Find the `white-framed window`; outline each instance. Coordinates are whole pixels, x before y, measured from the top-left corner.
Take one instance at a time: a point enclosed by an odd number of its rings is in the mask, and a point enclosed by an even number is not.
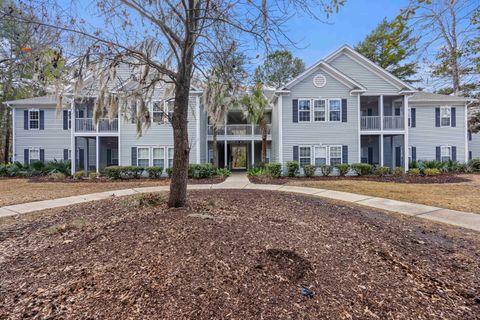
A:
[[[343,163],[342,162],[342,146],[329,146],[329,164],[333,166],[334,165]]]
[[[39,129],[39,113],[40,113],[38,109],[30,109],[28,115],[29,113],[29,120],[28,118],[29,128],[30,130],[35,129]]]
[[[166,119],[164,111],[164,103],[159,101],[155,101],[157,102],[153,102],[152,107],[152,121],[155,123],[164,124]]]
[[[165,165],[165,149],[162,147],[153,147],[152,150],[153,167],[154,166],[164,168],[165,168],[164,163]]]
[[[170,99],[166,101],[165,102],[165,113],[168,115],[167,122],[169,122],[173,119],[174,107],[174,99]]]
[[[310,165],[311,163],[312,154],[311,153],[312,149],[311,146],[299,146],[299,163],[300,167],[304,167],[306,165]]]
[[[68,160],[69,160],[73,159],[71,158],[72,152],[72,150],[70,149],[68,149]]]
[[[314,149],[314,153],[315,165],[317,166],[326,165],[327,163],[327,147],[325,146],[315,146]]]
[[[173,167],[174,148],[172,147],[168,147],[168,153],[167,157],[168,167],[171,168]]]
[[[137,165],[140,167],[148,167],[150,164],[150,148],[148,147],[137,147]]]
[[[310,117],[311,111],[310,100],[306,99],[299,99],[298,102],[298,121],[301,122],[310,122]]]
[[[452,159],[451,146],[441,146],[441,161],[443,162],[448,161]]]
[[[329,101],[328,99],[329,107],[329,121],[334,122],[340,122],[341,120],[341,99],[330,99]]]
[[[408,161],[409,164],[412,163],[412,146],[409,146],[408,149],[409,154]]]
[[[440,121],[441,127],[447,127],[451,126],[451,107],[441,107],[440,110]]]
[[[314,121],[318,122],[322,122],[326,121],[326,100],[324,99],[318,99],[314,100]]]
[[[29,162],[31,163],[35,161],[40,161],[40,149],[38,148],[29,148]]]
[[[411,108],[408,108],[408,127],[411,128],[412,110]]]

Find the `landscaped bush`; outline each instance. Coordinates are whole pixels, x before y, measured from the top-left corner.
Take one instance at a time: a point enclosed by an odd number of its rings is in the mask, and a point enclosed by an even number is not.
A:
[[[163,168],[161,167],[149,167],[145,168],[145,170],[147,173],[149,178],[154,179],[160,178],[163,172]]]
[[[350,169],[350,165],[348,164],[338,164],[334,167],[337,169],[340,176],[344,176],[348,173]]]
[[[123,178],[125,179],[140,178],[140,177],[145,170],[146,169],[142,167],[132,166],[109,166],[104,169],[104,172],[107,177],[111,179],[119,179]]]
[[[282,167],[280,163],[272,162],[266,164],[266,171],[269,176],[273,178],[278,178],[281,176],[282,170],[281,166]]]
[[[467,167],[468,167],[470,171],[475,172],[480,172],[480,159],[473,159],[468,162]]]
[[[425,176],[435,176],[441,174],[441,171],[439,169],[435,168],[426,168],[425,170],[424,168],[424,172]]]
[[[287,167],[287,176],[290,177],[295,177],[299,170],[299,165],[297,161],[287,161],[286,165]]]
[[[247,170],[247,176],[250,177],[255,177],[263,175],[266,172],[261,168],[255,167]]]
[[[224,177],[229,177],[231,175],[231,171],[229,169],[225,168],[217,168],[216,171],[216,175]]]
[[[333,167],[329,165],[321,165],[320,168],[321,174],[324,176],[328,176],[332,173],[333,169]]]
[[[413,168],[409,170],[408,173],[409,174],[415,176],[419,176],[421,173],[420,169],[418,168]]]
[[[419,161],[418,164],[419,168],[423,173],[425,169],[438,169],[439,171],[443,171],[445,167],[445,163],[440,161],[434,160],[430,160],[432,161]]]
[[[400,167],[396,167],[393,172],[394,176],[402,176],[404,173],[404,168]]]
[[[80,171],[76,171],[74,175],[74,178],[77,179],[83,179],[85,176],[85,172],[82,170],[78,170]]]
[[[58,181],[66,179],[67,176],[64,173],[60,172],[53,172],[49,174],[48,177],[52,178],[54,180]]]
[[[11,173],[13,169],[15,166],[14,164],[0,164],[0,177],[6,177],[11,176]]]
[[[58,172],[62,173],[67,176],[69,176],[71,172],[71,165],[70,161],[60,161],[55,160],[51,161],[45,162],[44,167],[44,172],[49,174],[52,173]]]
[[[96,172],[89,172],[88,177],[90,180],[94,180],[98,178],[98,176]]]
[[[418,168],[419,170],[419,163],[416,161],[411,161],[409,164],[409,169],[414,169]]]
[[[165,171],[167,174],[169,178],[171,178],[173,174],[173,168],[166,168]]]
[[[213,176],[216,172],[212,164],[208,163],[204,164],[190,164],[188,170],[188,176],[189,178],[202,179],[209,178]]]
[[[140,206],[147,206],[151,207],[160,205],[161,204],[166,201],[163,195],[158,193],[145,193],[147,194],[142,194],[138,196],[138,202]]]
[[[351,169],[359,176],[363,176],[371,174],[373,170],[373,166],[367,163],[355,163],[351,165]]]
[[[304,173],[306,177],[311,177],[315,175],[316,169],[317,169],[315,165],[305,165],[303,169],[304,169]]]
[[[381,166],[380,166],[375,169],[375,174],[379,176],[385,176],[389,174],[390,173],[390,169],[389,167]]]
[[[117,166],[109,166],[104,169],[104,173],[108,178],[113,179],[118,179],[122,178],[122,173],[123,167]]]
[[[445,161],[444,167],[444,171],[451,172],[461,172],[462,168],[461,164],[458,161],[450,160],[446,162]]]

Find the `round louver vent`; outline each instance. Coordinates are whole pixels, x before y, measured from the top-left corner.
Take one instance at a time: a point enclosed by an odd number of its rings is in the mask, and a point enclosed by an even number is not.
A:
[[[320,88],[325,86],[326,84],[326,80],[325,76],[321,74],[317,74],[313,79],[313,83],[316,87]]]

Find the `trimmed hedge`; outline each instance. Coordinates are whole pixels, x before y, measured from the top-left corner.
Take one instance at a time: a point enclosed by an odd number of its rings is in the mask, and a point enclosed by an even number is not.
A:
[[[154,179],[160,178],[163,172],[163,167],[148,167],[144,169],[147,173],[149,178]]]
[[[375,169],[375,174],[379,176],[385,176],[389,174],[390,173],[390,169],[389,167],[381,166],[380,166]]]
[[[365,163],[355,163],[351,165],[351,169],[359,176],[362,176],[371,174],[373,170],[373,166],[369,164]]]
[[[299,163],[296,161],[287,161],[286,165],[287,167],[287,176],[291,177],[295,177],[299,170]]]
[[[266,171],[269,176],[273,178],[278,178],[281,176],[282,170],[281,166],[282,167],[280,163],[273,162],[271,163],[267,163],[266,166]]]
[[[324,176],[328,176],[332,173],[333,169],[333,167],[329,165],[321,165],[320,168],[321,174]]]
[[[334,166],[337,169],[340,176],[344,176],[348,173],[350,169],[350,165],[348,164],[338,164]]]
[[[305,165],[303,169],[304,169],[304,173],[306,177],[311,177],[315,175],[316,169],[317,169],[315,165]]]
[[[209,178],[216,174],[216,170],[213,166],[212,164],[208,163],[206,164],[190,164],[188,168],[188,177],[191,178],[200,179]]]
[[[104,172],[107,177],[111,179],[120,179],[122,178],[129,179],[136,178],[134,179],[140,178],[140,177],[145,170],[146,169],[142,167],[130,166],[109,166],[104,169]]]

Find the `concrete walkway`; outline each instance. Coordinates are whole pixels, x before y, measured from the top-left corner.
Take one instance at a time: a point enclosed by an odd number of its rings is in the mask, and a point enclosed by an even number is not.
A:
[[[188,190],[217,189],[238,189],[261,190],[269,190],[302,194],[354,203],[373,208],[385,210],[411,216],[449,224],[477,231],[480,231],[480,214],[458,211],[424,205],[344,192],[323,189],[291,186],[259,184],[251,184],[244,173],[234,173],[221,184],[212,184],[188,185]],[[156,187],[148,187],[127,189],[89,194],[85,195],[33,202],[0,207],[0,218],[9,216],[47,209],[55,208],[98,200],[107,199],[111,197],[131,195],[139,193],[168,191],[170,186],[160,186]]]

